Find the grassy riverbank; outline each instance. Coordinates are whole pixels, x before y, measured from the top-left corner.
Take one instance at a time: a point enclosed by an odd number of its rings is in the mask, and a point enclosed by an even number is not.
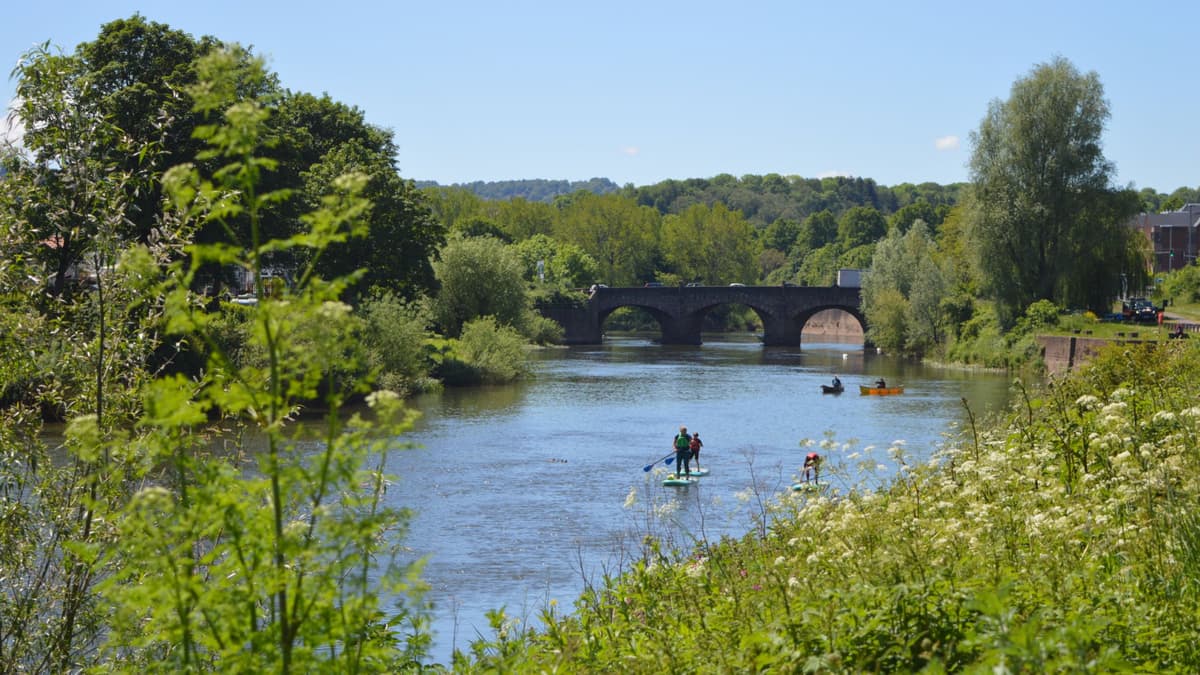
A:
[[[1081,371],[1040,393],[1022,391],[1007,418],[968,428],[927,466],[904,466],[897,480],[883,492],[858,489],[822,494],[787,494],[764,509],[764,520],[742,539],[700,543],[691,551],[665,551],[654,547],[632,570],[584,593],[571,614],[552,606],[544,612],[545,630],[532,634],[497,614],[498,637],[475,645],[472,657],[455,664],[458,671],[573,672],[895,672],[961,670],[984,672],[1109,672],[1125,669],[1194,672],[1200,668],[1200,648],[1195,639],[1195,618],[1200,610],[1200,518],[1193,509],[1200,494],[1200,412],[1193,384],[1200,375],[1200,345],[1193,341],[1112,348]],[[862,460],[831,441],[826,450],[832,467]],[[899,445],[889,450],[902,463],[906,451]]]

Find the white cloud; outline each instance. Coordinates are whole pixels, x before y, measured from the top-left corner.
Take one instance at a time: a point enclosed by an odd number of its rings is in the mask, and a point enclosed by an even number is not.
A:
[[[940,151],[946,151],[959,149],[960,144],[960,140],[958,136],[954,135],[948,135],[935,139],[934,144],[935,148]]]
[[[628,146],[621,148],[621,153],[631,157],[636,156],[640,153],[640,149],[636,146]]]
[[[818,173],[816,177],[819,179],[823,178],[846,177],[854,177],[854,173],[844,170],[829,170],[827,171]]]

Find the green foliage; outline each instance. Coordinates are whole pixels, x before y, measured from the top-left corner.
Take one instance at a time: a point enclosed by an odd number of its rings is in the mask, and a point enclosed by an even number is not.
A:
[[[862,282],[863,309],[868,321],[867,339],[890,352],[921,355],[938,346],[942,340],[946,323],[942,310],[946,292],[945,278],[936,262],[937,250],[931,235],[923,221],[918,220],[905,234],[899,227],[891,229],[886,238],[877,245],[870,269]]]
[[[760,241],[765,248],[772,249],[783,252],[789,251],[796,242],[801,232],[801,224],[792,220],[781,218],[774,221],[760,233]]]
[[[680,279],[714,285],[736,282],[747,283],[758,279],[755,263],[759,248],[750,225],[739,213],[731,211],[719,203],[710,208],[703,205],[696,205],[676,216],[668,216],[663,222],[661,242],[665,261],[678,275]]]
[[[383,457],[410,421],[395,393],[377,392],[367,397],[370,416],[342,416],[342,402],[366,391],[366,382],[354,376],[361,322],[337,299],[354,279],[323,280],[308,267],[295,284],[268,295],[260,285],[256,303],[239,323],[190,294],[196,276],[205,265],[235,261],[238,253],[221,244],[196,244],[163,287],[167,331],[208,346],[205,378],[162,377],[139,388],[143,398],[139,435],[118,446],[139,462],[128,473],[143,484],[126,504],[112,503],[103,514],[117,536],[110,558],[117,563],[102,584],[108,619],[105,669],[156,671],[309,672],[319,670],[390,672],[420,656],[426,643],[418,639],[404,647],[387,626],[421,620],[402,603],[391,615],[382,610],[380,592],[402,595],[414,588],[411,571],[394,564],[387,539],[403,524],[404,514],[382,506]],[[245,263],[257,278],[267,254],[298,248],[319,250],[343,241],[360,229],[369,205],[358,196],[367,181],[364,175],[339,178],[321,208],[304,217],[308,232],[282,240],[259,237],[262,210],[279,195],[258,190],[261,171],[273,164],[255,155],[268,115],[256,101],[232,101],[222,78],[233,64],[230,53],[214,52],[197,70],[214,77],[191,91],[200,110],[224,111],[223,123],[199,128],[222,169],[210,177],[189,164],[170,171],[164,182],[179,222],[202,221],[229,228],[231,219],[243,220],[254,244]],[[263,446],[253,472],[236,463],[241,454],[215,453],[197,431],[214,413],[233,426],[252,425]],[[292,423],[298,404],[319,399],[329,412],[315,451],[304,425]],[[72,427],[80,459],[95,462],[103,431],[78,417]],[[256,358],[238,359],[223,349],[230,328],[244,332]]]
[[[836,242],[838,233],[838,221],[832,212],[827,209],[822,211],[809,215],[803,222],[799,233],[794,244],[802,251],[812,251]]]
[[[620,189],[618,185],[606,178],[593,178],[586,181],[579,181],[532,179],[501,181],[478,181],[447,186],[447,189],[455,189],[469,192],[485,200],[522,200],[532,202],[550,203],[560,196],[572,194],[581,190],[601,195],[615,192]],[[422,183],[422,188],[435,189],[441,187],[435,182]]]
[[[598,266],[598,280],[613,286],[626,285],[638,285],[653,278],[659,249],[660,216],[655,210],[639,206],[631,199],[614,195],[597,196],[586,193],[578,193],[560,207],[560,214],[553,235],[556,240],[576,245],[594,259]]]
[[[463,327],[461,337],[450,341],[447,358],[443,361],[441,373],[443,380],[447,385],[498,384],[510,382],[524,377],[529,371],[523,336],[514,329],[498,322],[494,317],[486,316],[468,321]]]
[[[880,212],[874,208],[865,206],[850,208],[838,221],[838,242],[843,249],[851,249],[858,246],[874,243],[885,236],[888,230],[886,220]]]
[[[1060,310],[1053,302],[1046,300],[1040,300],[1031,304],[1027,309],[1025,313],[1025,318],[1027,318],[1031,329],[1035,329],[1057,325],[1059,316]]]
[[[1169,299],[1174,303],[1188,304],[1200,301],[1200,266],[1193,264],[1167,273],[1159,289],[1162,296]]]
[[[898,229],[902,233],[906,233],[918,219],[933,228],[941,223],[944,218],[945,212],[940,212],[926,201],[920,200],[902,207],[888,218],[888,229]]]
[[[1084,307],[1099,311],[1119,293],[1120,271],[1140,269],[1133,241],[1139,234],[1126,225],[1141,205],[1132,190],[1115,190],[1111,184],[1112,164],[1103,157],[1101,134],[1110,112],[1097,74],[1080,74],[1066,59],[1058,58],[1035,68],[1028,77],[1017,81],[1007,102],[994,101],[973,139],[975,147],[971,160],[972,188],[969,235],[986,291],[996,300],[1000,318],[1006,327],[1033,301],[1046,298],[1063,306]]]
[[[390,293],[382,293],[364,301],[358,309],[364,320],[363,341],[368,365],[376,374],[376,382],[379,387],[405,396],[435,388],[431,375],[433,367],[429,352],[429,343],[433,335],[430,328],[432,324],[431,312],[425,303],[405,301]]]
[[[811,252],[805,256],[796,274],[796,283],[809,286],[831,286],[836,280],[836,274],[839,267],[839,256],[840,250],[837,244],[829,244]]]
[[[513,248],[522,261],[525,272],[525,279],[530,282],[540,281],[538,275],[538,262],[542,262],[545,283],[561,285],[566,288],[583,288],[588,286],[598,278],[598,263],[578,246],[559,242],[544,234],[536,234],[516,244]]]
[[[411,300],[433,288],[434,280],[430,259],[445,240],[445,229],[435,220],[429,207],[410,181],[403,180],[395,170],[395,151],[390,134],[366,125],[360,113],[354,111],[346,125],[354,129],[355,134],[345,141],[336,138],[319,140],[332,146],[302,172],[304,203],[311,209],[319,207],[322,195],[331,191],[338,177],[351,171],[369,176],[362,195],[371,201],[371,209],[365,220],[366,226],[362,234],[331,245],[313,261],[318,272],[328,277],[348,275],[360,269],[364,270],[349,293],[352,299],[362,295],[369,289],[393,292]],[[314,124],[306,129],[305,139],[320,134],[333,134],[334,130]],[[345,108],[323,98],[324,106],[339,112]],[[322,122],[335,113],[328,112],[319,118]]]
[[[562,326],[553,320],[542,316],[531,309],[523,323],[522,334],[533,344],[543,345],[563,344],[565,332]]]
[[[525,319],[529,305],[521,259],[512,248],[493,238],[458,238],[451,239],[441,251],[440,258],[433,267],[441,287],[434,301],[434,315],[444,334],[453,337],[458,336],[467,322],[488,315],[509,327],[521,327]]]

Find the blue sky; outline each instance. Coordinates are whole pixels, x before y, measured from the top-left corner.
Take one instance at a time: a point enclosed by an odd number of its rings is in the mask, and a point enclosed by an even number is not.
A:
[[[1101,78],[1112,112],[1104,138],[1106,156],[1117,165],[1116,182],[1163,191],[1200,186],[1200,90],[1195,79],[1200,53],[1193,36],[1200,21],[1200,3],[1151,0],[1139,3],[1016,1],[997,3],[949,2],[665,1],[365,2],[151,2],[43,0],[0,9],[0,55],[8,71],[27,48],[46,40],[68,51],[96,37],[102,23],[136,13],[187,32],[252,45],[290,90],[326,94],[363,110],[369,122],[393,130],[399,148],[398,167],[403,177],[447,183],[533,178],[583,180],[598,176],[636,185],[721,174],[850,175],[872,178],[881,184],[967,181],[971,138],[992,99],[1006,99],[1013,82],[1058,54]],[[11,100],[14,82],[4,78],[0,98]]]

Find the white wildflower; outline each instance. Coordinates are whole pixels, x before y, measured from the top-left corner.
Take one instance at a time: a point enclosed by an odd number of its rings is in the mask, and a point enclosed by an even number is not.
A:
[[[1101,413],[1105,416],[1119,416],[1124,414],[1128,406],[1125,402],[1117,401],[1104,406],[1101,410]]]
[[[386,390],[377,390],[370,393],[366,398],[366,402],[370,408],[376,408],[385,403],[389,403],[399,401],[400,397],[395,391]]]
[[[1170,423],[1175,421],[1175,413],[1168,411],[1157,411],[1152,418],[1152,423]]]

